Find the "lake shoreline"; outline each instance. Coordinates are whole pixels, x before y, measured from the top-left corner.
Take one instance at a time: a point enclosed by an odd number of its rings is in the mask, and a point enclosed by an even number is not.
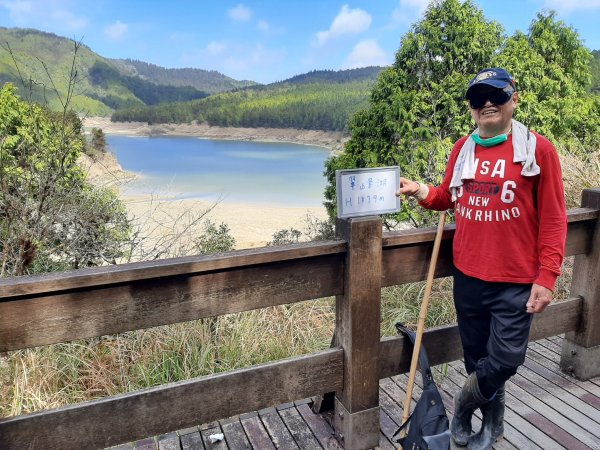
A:
[[[236,241],[235,249],[241,249],[262,247],[272,240],[275,232],[293,228],[304,232],[307,224],[307,216],[320,220],[327,220],[327,213],[324,205],[316,206],[274,205],[267,202],[245,203],[224,198],[215,202],[194,198],[181,199],[165,194],[128,194],[123,188],[127,183],[140,177],[137,173],[124,170],[115,154],[108,152],[92,158],[82,155],[79,161],[80,166],[86,171],[88,181],[95,185],[112,189],[123,203],[130,218],[138,223],[145,223],[141,230],[143,237],[151,242],[157,242],[172,234],[178,223],[189,213],[195,214],[208,210],[205,218],[216,224],[226,223]],[[104,129],[104,133],[125,136],[149,136],[131,124],[115,124]],[[171,130],[170,136],[204,137],[208,139],[219,139],[214,137],[198,136],[193,134],[175,133],[182,130]],[[86,127],[101,125],[101,121],[86,122]],[[303,142],[307,145],[326,147],[313,142]],[[277,139],[269,142],[287,143],[291,141]],[[241,140],[230,134],[228,140]],[[181,237],[186,241],[193,239],[189,236]]]
[[[207,139],[245,141],[274,142],[291,143],[323,147],[335,153],[342,151],[343,147],[349,136],[341,132],[314,130],[304,130],[289,128],[252,128],[222,127],[196,123],[186,124],[157,124],[149,125],[143,122],[112,122],[106,117],[88,117],[83,119],[83,124],[86,129],[97,128],[102,129],[104,133],[131,136],[190,136]]]

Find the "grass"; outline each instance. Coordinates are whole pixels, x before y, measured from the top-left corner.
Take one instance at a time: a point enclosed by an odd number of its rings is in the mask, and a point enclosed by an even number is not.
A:
[[[334,299],[317,300],[165,326],[67,343],[11,352],[2,361],[0,367],[0,383],[1,389],[0,416],[16,415],[135,390],[204,375],[226,371],[307,353],[329,347],[335,321]]]
[[[335,300],[328,298],[183,323],[68,343],[12,352],[0,358],[0,416],[11,416],[126,392],[213,373],[221,372],[315,351],[329,346],[335,323]],[[399,321],[414,329],[417,323],[424,286],[422,282],[382,288],[382,316],[381,333],[385,336],[396,335],[394,324]],[[600,177],[600,152],[581,154],[561,151],[568,208],[578,207],[581,190],[598,184]],[[426,323],[427,328],[455,322],[451,278],[441,278],[434,281]],[[567,258],[554,295],[557,300],[568,298],[574,258]]]

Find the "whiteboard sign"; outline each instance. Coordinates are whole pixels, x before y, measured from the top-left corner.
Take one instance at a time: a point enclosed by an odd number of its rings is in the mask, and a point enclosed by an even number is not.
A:
[[[376,168],[336,170],[336,185],[338,218],[342,218],[384,214],[400,211],[400,198],[395,195],[398,188],[400,175],[398,166]]]

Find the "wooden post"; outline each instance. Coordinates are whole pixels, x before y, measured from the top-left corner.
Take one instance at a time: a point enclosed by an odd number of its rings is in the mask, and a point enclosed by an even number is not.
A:
[[[563,345],[560,365],[562,370],[582,380],[587,380],[600,374],[600,219],[596,221],[590,250],[585,254],[575,256],[571,289],[571,297],[581,296],[583,300],[583,312],[578,330],[566,333]],[[600,210],[600,188],[584,190],[582,194],[582,207]]]
[[[380,340],[380,322],[382,263],[382,226],[380,217],[367,217],[338,220],[337,228],[338,235],[348,242],[348,248],[344,273],[344,294],[336,297],[336,341],[344,350],[344,390],[335,393],[334,426],[346,450],[360,450],[376,447],[379,443],[379,374],[378,359]]]

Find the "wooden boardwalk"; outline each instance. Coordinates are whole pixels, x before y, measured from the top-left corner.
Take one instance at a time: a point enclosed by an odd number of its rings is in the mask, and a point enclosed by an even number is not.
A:
[[[562,373],[559,368],[562,337],[557,336],[531,343],[525,363],[507,385],[507,407],[505,417],[505,438],[495,444],[494,449],[510,449],[569,450],[600,449],[600,376],[584,383]],[[342,449],[328,421],[321,416],[313,413],[308,400],[303,400],[176,432],[119,446],[112,449],[145,449],[178,450],[199,449],[203,450],[250,449]],[[401,419],[406,383],[408,378],[406,374],[380,380],[381,429],[379,449],[386,450],[398,448],[390,440]],[[439,372],[436,376],[450,419],[453,413],[453,395],[463,384],[466,377],[461,361],[456,361],[436,369],[446,371],[446,377]],[[221,433],[225,439],[211,443],[210,437]],[[414,392],[415,399],[421,394],[418,376]],[[479,426],[478,416],[475,426]]]

